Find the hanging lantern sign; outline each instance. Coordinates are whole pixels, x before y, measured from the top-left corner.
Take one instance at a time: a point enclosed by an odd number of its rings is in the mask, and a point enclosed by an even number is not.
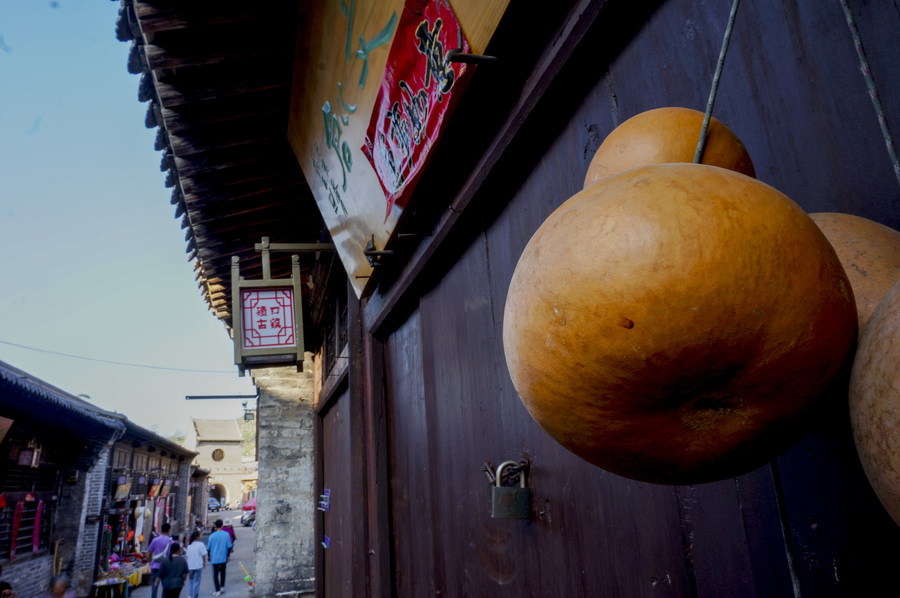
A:
[[[263,279],[247,280],[240,276],[240,260],[236,255],[232,259],[232,269],[231,273],[234,355],[241,377],[250,367],[269,367],[295,364],[298,371],[302,371],[304,352],[299,256],[292,255],[292,275],[288,279],[271,279],[270,251],[284,250],[279,244],[271,244],[265,236],[262,243],[256,245],[256,249],[262,253]],[[334,250],[331,244],[282,244],[299,252],[305,251]]]

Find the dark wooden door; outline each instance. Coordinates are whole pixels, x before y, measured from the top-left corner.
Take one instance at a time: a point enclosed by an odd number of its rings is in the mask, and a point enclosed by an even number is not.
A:
[[[329,496],[329,506],[327,511],[320,511],[321,523],[321,535],[317,540],[322,548],[322,568],[324,595],[330,598],[353,598],[351,573],[353,537],[352,530],[353,517],[350,469],[351,457],[351,432],[349,412],[350,393],[346,390],[331,401],[324,412],[319,414],[321,421],[322,472],[321,481],[321,493],[327,492]]]
[[[862,473],[849,433],[846,412],[838,408],[807,439],[772,463],[741,477],[692,487],[642,484],[604,472],[565,451],[537,426],[519,401],[506,370],[500,334],[507,289],[519,255],[538,226],[556,207],[579,191],[594,150],[609,131],[635,113],[662,106],[704,107],[730,4],[669,0],[649,15],[632,2],[610,0],[471,200],[461,224],[444,241],[440,273],[421,268],[428,280],[411,315],[390,314],[402,323],[385,336],[384,359],[389,465],[393,594],[400,596],[539,596],[544,597],[647,596],[875,596],[884,574],[900,556],[900,530],[883,511]],[[847,211],[900,229],[899,191],[839,2],[762,1],[742,3],[716,106],[716,116],[736,132],[752,155],[759,179],[784,192],[808,211]],[[900,72],[893,57],[900,16],[894,3],[851,2],[890,124],[900,130]],[[491,520],[489,483],[481,467],[508,459],[529,461],[533,516],[525,521]]]

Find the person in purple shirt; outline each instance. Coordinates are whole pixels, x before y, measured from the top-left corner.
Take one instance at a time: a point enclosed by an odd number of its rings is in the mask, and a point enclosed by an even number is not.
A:
[[[148,548],[151,558],[150,568],[151,574],[151,598],[157,598],[158,587],[159,569],[161,565],[161,561],[154,561],[152,556],[163,553],[168,557],[168,552],[172,539],[169,534],[171,527],[169,523],[163,523],[161,527],[161,535],[153,539]]]
[[[233,543],[230,534],[223,530],[223,522],[220,518],[215,521],[215,530],[209,537],[207,541],[207,548],[209,555],[209,561],[212,565],[214,583],[215,589],[214,596],[218,596],[224,591],[224,587],[226,570],[226,565],[229,558],[229,549],[233,547]]]

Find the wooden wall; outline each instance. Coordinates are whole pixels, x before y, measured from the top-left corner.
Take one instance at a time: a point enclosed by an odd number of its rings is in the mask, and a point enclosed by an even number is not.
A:
[[[326,596],[352,596],[354,580],[350,574],[353,562],[353,536],[352,523],[354,518],[352,485],[353,481],[346,468],[352,457],[351,425],[349,409],[350,397],[348,392],[344,390],[322,414],[321,453],[325,456],[321,478],[321,487],[316,494],[320,496],[327,490],[335,500],[329,502],[328,510],[320,512],[320,532],[317,539],[322,543],[317,548],[324,564],[316,575]]]
[[[669,0],[653,10],[629,1],[606,1],[525,120],[515,125],[508,144],[467,205],[466,218],[440,241],[446,260],[409,266],[397,279],[428,278],[427,285],[409,285],[413,299],[385,301],[375,320],[393,323],[379,331],[385,359],[369,363],[370,383],[362,387],[384,402],[384,418],[368,409],[368,426],[386,430],[385,446],[367,443],[367,450],[387,451],[387,471],[369,472],[367,487],[388,484],[384,498],[370,491],[367,517],[385,507],[390,537],[370,544],[369,551],[390,551],[389,593],[399,596],[471,596],[612,597],[671,596],[748,597],[877,595],[900,556],[900,530],[884,512],[861,473],[843,407],[828,412],[815,432],[772,464],[739,478],[692,486],[661,486],[626,480],[590,465],[561,448],[530,417],[515,394],[506,368],[500,336],[506,291],[520,252],[546,215],[580,189],[592,153],[614,125],[643,110],[670,104],[704,109],[730,2]],[[741,137],[753,158],[759,178],[786,193],[809,211],[847,211],[900,229],[900,185],[893,174],[839,1],[758,0],[742,3],[714,114]],[[900,70],[894,58],[900,11],[895,3],[850,0],[890,122],[900,132]],[[491,490],[482,465],[527,458],[533,503],[531,520],[491,520]],[[328,596],[351,595],[336,588]]]

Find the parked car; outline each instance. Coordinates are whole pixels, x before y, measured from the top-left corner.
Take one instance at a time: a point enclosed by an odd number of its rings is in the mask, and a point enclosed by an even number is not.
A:
[[[218,499],[214,498],[209,498],[208,501],[208,510],[211,511],[219,511],[220,509],[220,504]]]
[[[250,526],[255,523],[256,514],[256,510],[255,509],[249,510],[243,512],[241,516],[240,521],[243,526]]]

